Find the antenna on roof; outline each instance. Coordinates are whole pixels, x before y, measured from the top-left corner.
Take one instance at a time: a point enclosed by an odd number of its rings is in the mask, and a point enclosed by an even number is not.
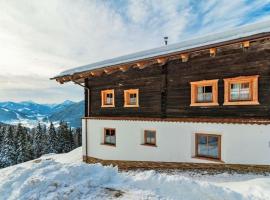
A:
[[[168,37],[166,35],[164,38],[165,45],[169,44],[168,43]]]

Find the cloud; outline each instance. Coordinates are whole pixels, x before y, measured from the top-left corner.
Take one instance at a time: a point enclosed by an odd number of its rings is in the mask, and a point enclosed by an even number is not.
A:
[[[65,0],[52,0],[40,1],[26,0],[22,1],[18,0],[0,0],[0,79],[0,101],[11,100],[11,99],[19,101],[29,99],[41,102],[58,102],[67,99],[78,100],[82,98],[82,90],[76,86],[61,86],[48,79],[64,70],[96,61],[163,45],[163,36],[169,36],[169,44],[200,34],[207,34],[217,30],[221,31],[229,28],[259,20],[269,19],[269,1],[234,0],[229,3],[225,0],[200,1],[190,0],[121,0],[117,1]],[[257,14],[263,9],[263,14]]]

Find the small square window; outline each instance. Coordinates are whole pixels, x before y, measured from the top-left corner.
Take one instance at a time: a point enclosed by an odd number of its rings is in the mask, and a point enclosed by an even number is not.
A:
[[[116,134],[115,129],[107,128],[105,128],[104,131],[104,144],[111,145],[115,146],[116,144]]]
[[[114,99],[114,90],[105,90],[101,91],[101,106],[104,107],[113,107],[115,106]]]
[[[125,90],[124,93],[124,107],[139,107],[139,90],[137,89],[128,89],[130,90]]]
[[[190,83],[191,85],[191,102],[190,106],[217,106],[218,104],[218,81],[217,79],[215,80],[208,80],[192,82]]]
[[[201,134],[196,134],[196,156],[199,157],[203,157],[217,159],[221,160],[221,136],[219,135]]]
[[[156,131],[152,130],[145,130],[144,133],[144,144],[148,145],[152,145],[155,146],[156,144]]]
[[[224,79],[224,105],[257,105],[259,104],[258,99],[258,75],[254,75],[256,76],[245,76],[233,78]]]

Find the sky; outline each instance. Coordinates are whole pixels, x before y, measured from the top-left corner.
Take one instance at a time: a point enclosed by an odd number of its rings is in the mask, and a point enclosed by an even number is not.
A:
[[[103,0],[48,0],[44,1],[36,0],[0,0],[0,101],[13,101],[17,102],[30,100],[40,103],[57,103],[67,100],[79,101],[83,99],[83,88],[70,83],[62,85],[49,79],[64,70],[123,55],[164,45],[163,36],[169,36],[169,45],[190,38],[230,29],[243,25],[260,21],[270,20],[270,0],[187,0]]]

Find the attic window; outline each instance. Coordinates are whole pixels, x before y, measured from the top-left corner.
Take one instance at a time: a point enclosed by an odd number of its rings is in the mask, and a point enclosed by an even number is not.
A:
[[[189,83],[191,84],[191,105],[189,106],[217,106],[218,104],[218,79],[214,79],[216,80],[206,80],[193,82]]]
[[[257,105],[259,104],[258,99],[258,75],[254,75],[256,76],[245,76],[233,78],[224,79],[224,105]]]
[[[102,90],[101,93],[101,103],[102,107],[115,107],[114,96],[114,90],[112,89],[110,90]]]
[[[124,107],[139,107],[139,89],[128,89],[130,90],[125,90],[124,93]]]

